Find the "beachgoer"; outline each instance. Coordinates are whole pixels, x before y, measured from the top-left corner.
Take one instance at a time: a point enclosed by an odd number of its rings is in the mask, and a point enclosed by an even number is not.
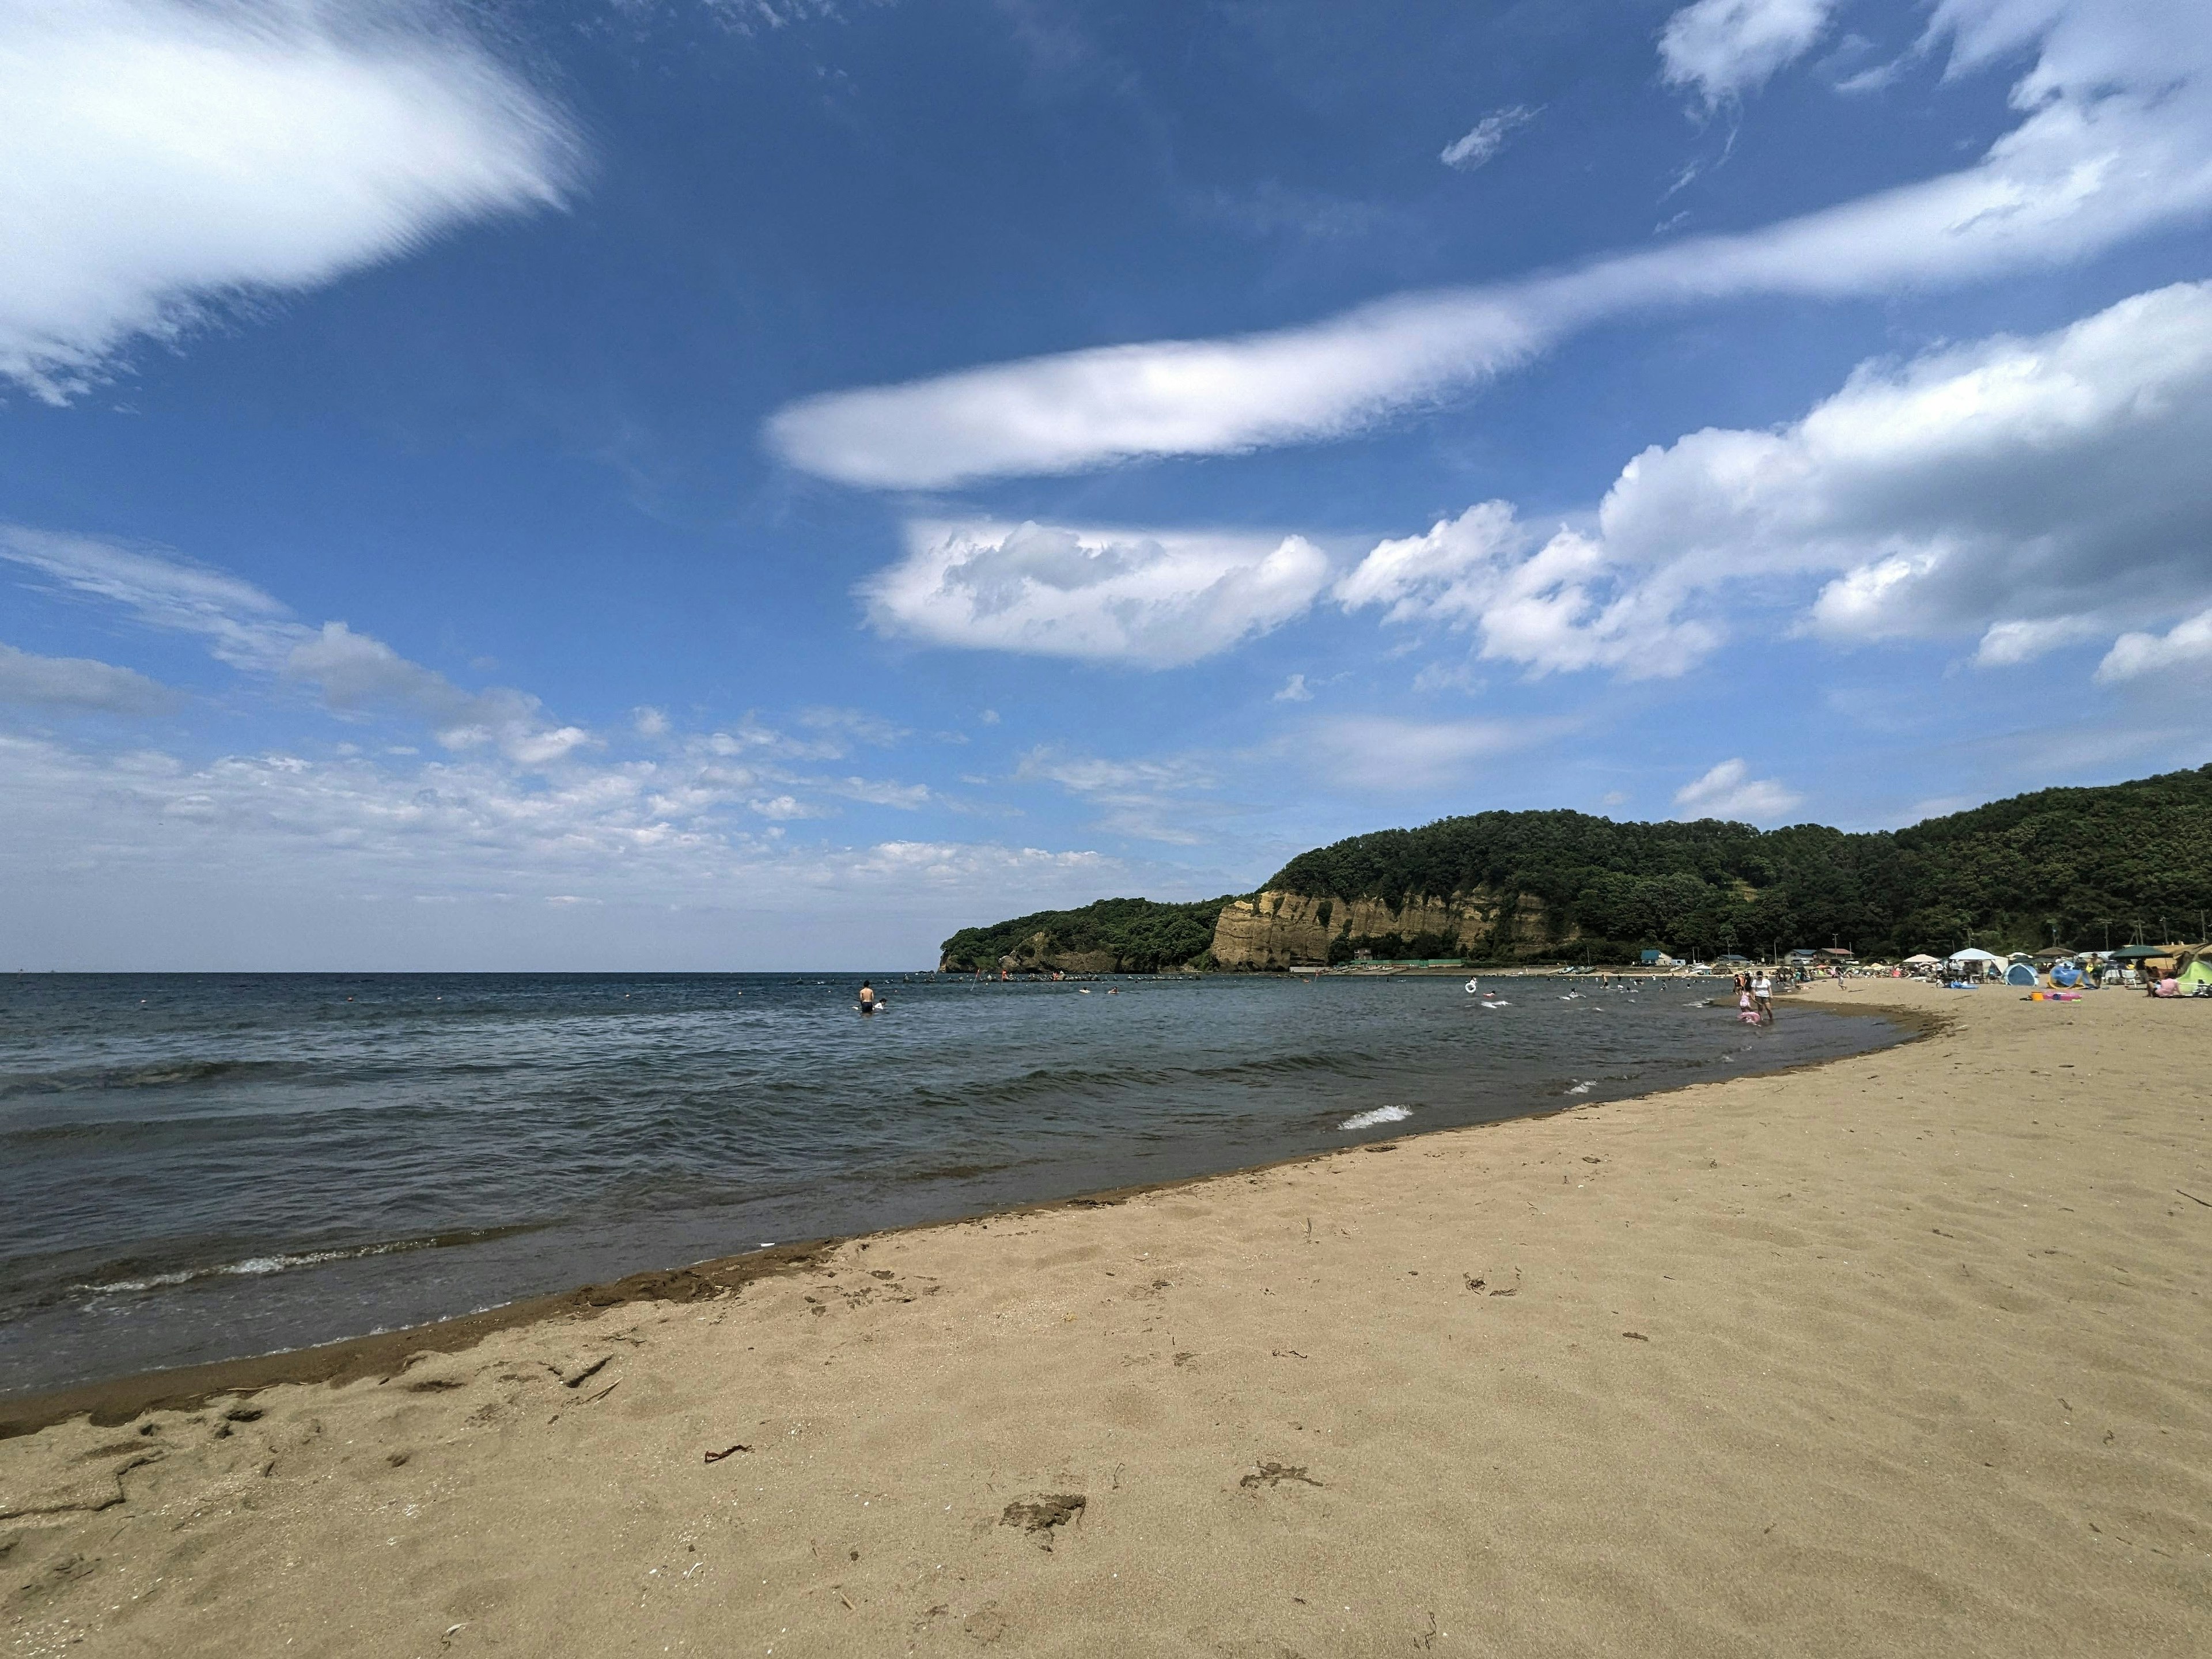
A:
[[[1762,1024],[1771,1024],[1774,1020],[1772,1003],[1772,984],[1765,972],[1761,969],[1753,981],[1751,989],[1754,1002],[1760,1015]]]
[[[858,995],[859,1006],[863,1012],[873,1012],[878,1000],[871,982],[864,981]]]
[[[1738,995],[1739,1018],[1741,1023],[1754,1024],[1760,1023],[1760,1015],[1754,1004],[1752,994],[1748,989],[1741,989]]]

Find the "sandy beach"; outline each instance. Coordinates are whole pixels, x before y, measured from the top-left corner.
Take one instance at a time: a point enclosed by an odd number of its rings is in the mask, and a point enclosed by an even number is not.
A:
[[[1267,1656],[1362,1654],[2195,1655],[2212,1648],[2212,1007],[2109,993],[2065,1006],[1872,981],[1802,997],[1941,1018],[1923,1041],[1822,1066],[1426,1136],[1128,1197],[852,1241],[740,1273],[662,1276],[677,1301],[566,1298],[428,1344],[395,1338],[342,1365],[279,1358],[197,1403],[137,1412],[126,1389],[98,1411],[0,1440],[0,1589],[9,1654],[217,1655],[1129,1653]]]

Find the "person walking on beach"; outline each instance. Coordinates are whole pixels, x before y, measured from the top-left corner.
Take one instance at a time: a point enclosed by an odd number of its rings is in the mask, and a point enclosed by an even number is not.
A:
[[[1774,1021],[1771,981],[1765,970],[1761,969],[1753,980],[1751,990],[1762,1024],[1771,1024]]]

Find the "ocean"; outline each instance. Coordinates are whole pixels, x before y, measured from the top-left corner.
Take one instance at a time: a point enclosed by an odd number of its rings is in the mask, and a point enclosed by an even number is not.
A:
[[[1638,992],[1543,978],[1494,981],[1505,1006],[1484,1009],[1456,978],[1167,977],[1009,985],[925,975],[873,975],[888,1008],[863,1018],[846,975],[15,975],[0,981],[0,1395],[303,1346],[471,1311],[538,1293],[824,1235],[848,1234],[1250,1165],[1395,1134],[1491,1121],[1872,1049],[1906,1035],[1892,1023],[1785,1006],[1774,1028],[1747,1030],[1706,986],[1662,981]]]

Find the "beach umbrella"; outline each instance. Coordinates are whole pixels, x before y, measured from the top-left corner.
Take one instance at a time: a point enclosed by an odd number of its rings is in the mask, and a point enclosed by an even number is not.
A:
[[[2163,957],[2168,953],[2165,948],[2143,945],[2130,945],[2114,950],[2110,954],[2115,960],[2140,961]]]
[[[1902,965],[1911,967],[1931,965],[1936,965],[1940,959],[1924,953],[1918,953],[1905,958]]]
[[[1951,955],[1947,960],[1953,963],[2002,963],[2006,959],[1978,948],[1970,947]]]

